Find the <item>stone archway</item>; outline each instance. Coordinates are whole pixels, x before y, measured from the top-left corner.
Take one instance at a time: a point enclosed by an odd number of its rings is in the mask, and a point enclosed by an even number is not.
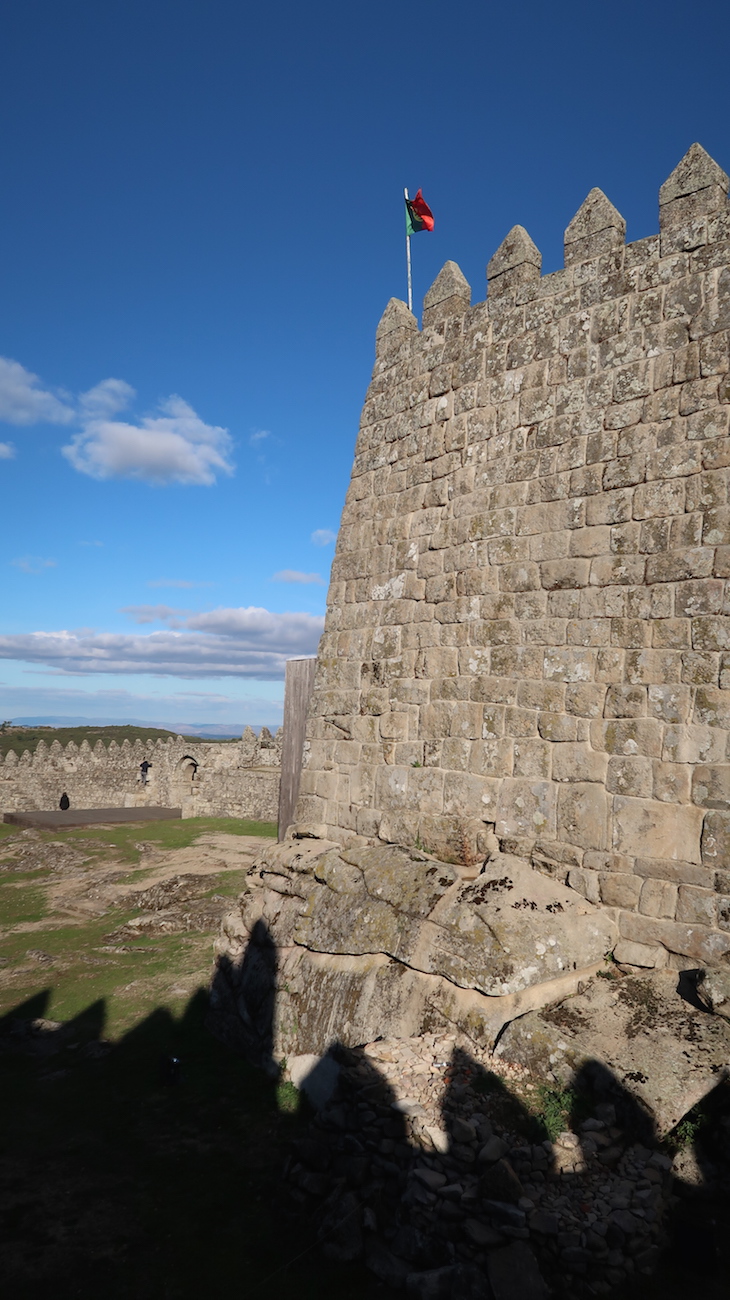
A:
[[[199,763],[191,754],[185,754],[178,762],[173,773],[172,792],[172,800],[174,805],[182,804],[184,799],[190,799],[197,791]]]

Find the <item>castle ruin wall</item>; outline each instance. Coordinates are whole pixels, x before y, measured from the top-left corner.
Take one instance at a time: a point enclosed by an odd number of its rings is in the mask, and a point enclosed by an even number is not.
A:
[[[600,190],[593,189],[565,232],[565,268],[541,277],[539,252],[523,227],[514,227],[488,265],[488,299],[471,306],[469,287],[456,264],[447,262],[425,299],[422,330],[403,302],[391,300],[377,329],[375,369],[365,402],[332,573],[325,629],[319,651],[296,820],[301,831],[343,841],[353,834],[421,847],[452,860],[477,861],[496,841],[610,910],[619,923],[624,950],[640,964],[698,965],[730,955],[730,219],[727,176],[699,145],[693,145],[660,191],[660,234],[625,245],[625,221]]]
[[[57,809],[60,797],[66,791],[73,808],[102,808],[160,806],[182,808],[182,817],[207,816],[231,817],[277,822],[282,734],[273,735],[264,727],[258,736],[248,727],[239,741],[226,743],[192,742],[184,737],[119,743],[112,741],[106,748],[100,739],[93,748],[85,741],[78,747],[72,740],[64,747],[56,740],[49,746],[42,740],[33,754],[26,750],[20,757],[12,750],[0,762],[0,813]],[[140,766],[145,759],[150,765],[144,782]]]

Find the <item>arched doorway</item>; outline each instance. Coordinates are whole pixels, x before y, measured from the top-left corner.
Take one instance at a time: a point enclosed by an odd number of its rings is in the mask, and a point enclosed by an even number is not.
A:
[[[182,805],[183,800],[192,797],[196,792],[199,781],[198,774],[198,762],[192,755],[186,754],[178,762],[175,769],[173,780],[173,803]]]

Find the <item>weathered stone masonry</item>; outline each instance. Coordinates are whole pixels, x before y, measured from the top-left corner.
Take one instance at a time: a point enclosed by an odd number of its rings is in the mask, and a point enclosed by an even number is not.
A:
[[[0,764],[0,812],[56,809],[62,791],[68,792],[73,808],[140,807],[155,805],[182,808],[182,816],[225,816],[277,821],[282,733],[273,736],[263,727],[258,737],[248,726],[239,741],[231,743],[203,743],[180,737],[154,741],[103,745],[100,739],[93,748],[85,740],[79,747],[72,741],[64,747],[56,740],[49,747],[42,740],[33,754],[26,750],[20,758],[11,750]],[[146,784],[141,781],[140,764],[145,759],[151,763]]]
[[[730,438],[730,216],[727,175],[695,144],[660,190],[660,234],[625,246],[625,222],[599,189],[593,189],[565,232],[565,269],[540,277],[541,256],[524,229],[515,226],[488,264],[488,300],[470,307],[470,289],[456,264],[447,262],[425,299],[422,331],[403,303],[391,299],[377,330],[376,364],[365,404],[337,548],[317,669],[297,819],[300,828],[342,841],[354,833],[469,861],[495,841],[614,912],[627,961],[692,966],[730,954]]]

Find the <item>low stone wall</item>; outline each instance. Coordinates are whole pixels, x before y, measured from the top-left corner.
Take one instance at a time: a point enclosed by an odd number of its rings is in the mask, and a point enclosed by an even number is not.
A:
[[[42,740],[33,754],[26,750],[20,758],[11,750],[0,764],[0,812],[56,810],[62,793],[66,792],[73,808],[168,806],[182,808],[182,816],[225,816],[277,822],[282,734],[280,729],[274,737],[265,727],[258,736],[248,727],[239,742],[229,743],[192,742],[184,737],[154,741],[104,745],[99,740],[93,748],[87,743],[62,745],[56,740],[49,746]],[[145,760],[151,765],[144,782],[140,766]]]

